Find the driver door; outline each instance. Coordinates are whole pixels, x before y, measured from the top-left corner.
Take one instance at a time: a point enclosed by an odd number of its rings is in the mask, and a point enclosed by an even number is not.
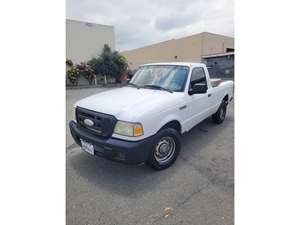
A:
[[[209,91],[208,89],[207,93],[188,94],[187,97],[187,109],[189,120],[188,126],[190,130],[191,128],[205,119],[209,116],[210,100],[210,96]],[[203,68],[201,67],[197,67],[192,70],[192,72],[189,86],[189,90],[191,90],[192,89],[194,85],[199,83],[207,85],[207,82],[205,72]]]

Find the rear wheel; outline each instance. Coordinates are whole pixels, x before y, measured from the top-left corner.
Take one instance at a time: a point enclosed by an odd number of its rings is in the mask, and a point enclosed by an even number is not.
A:
[[[224,100],[223,100],[218,110],[215,114],[212,115],[212,119],[214,123],[219,124],[220,124],[225,120],[227,109],[227,102]]]
[[[176,160],[180,151],[180,138],[178,133],[175,129],[169,128],[165,128],[158,133],[156,142],[153,149],[152,150],[147,161],[147,165],[156,170],[162,170],[167,168],[171,166]]]

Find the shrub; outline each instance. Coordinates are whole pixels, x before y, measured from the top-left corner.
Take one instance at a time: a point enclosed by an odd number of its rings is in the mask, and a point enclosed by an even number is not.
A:
[[[79,75],[81,75],[87,79],[90,85],[92,84],[96,77],[95,78],[95,73],[91,66],[91,65],[88,64],[84,62],[79,63],[81,64],[76,65],[76,67],[78,70],[79,71]]]
[[[73,63],[71,59],[67,59],[66,61],[66,65],[70,67],[74,66],[73,65]]]
[[[72,66],[67,72],[67,77],[72,84],[73,85],[78,85],[78,79],[80,75],[78,68]]]

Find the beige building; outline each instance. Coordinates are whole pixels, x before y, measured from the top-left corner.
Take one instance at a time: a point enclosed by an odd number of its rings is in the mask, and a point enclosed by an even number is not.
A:
[[[66,19],[66,58],[71,59],[74,63],[78,63],[88,61],[94,56],[101,53],[103,48],[104,44],[108,44],[114,51],[115,49],[115,42],[114,27],[112,26],[98,24],[78,21]]]
[[[197,62],[201,61],[203,56],[214,54],[224,53],[234,51],[234,38],[226,36],[205,32],[197,34],[177,39],[174,39],[131,50],[122,52],[120,53],[125,56],[129,63],[129,67],[132,69],[138,68],[137,67],[142,64],[155,62],[182,61]]]

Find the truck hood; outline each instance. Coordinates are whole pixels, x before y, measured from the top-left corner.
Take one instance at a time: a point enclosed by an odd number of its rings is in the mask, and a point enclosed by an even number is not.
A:
[[[108,91],[102,92],[98,94],[85,98],[77,102],[74,106],[77,106],[91,110],[115,116],[117,119],[122,120],[137,122],[140,117],[146,114],[157,113],[168,108],[177,103],[177,105],[179,100],[178,96],[183,94],[179,92],[168,93],[170,92],[165,91],[141,88],[139,89],[132,87],[124,87],[122,88],[115,89]]]

